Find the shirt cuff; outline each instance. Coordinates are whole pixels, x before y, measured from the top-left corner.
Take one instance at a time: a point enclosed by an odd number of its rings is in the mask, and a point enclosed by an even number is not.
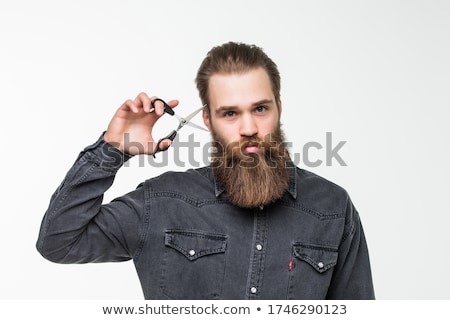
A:
[[[93,144],[87,147],[83,150],[82,155],[90,158],[95,162],[101,167],[105,169],[113,169],[117,170],[128,160],[134,156],[118,149],[111,144],[105,141],[103,138],[105,132],[103,132],[97,141]]]

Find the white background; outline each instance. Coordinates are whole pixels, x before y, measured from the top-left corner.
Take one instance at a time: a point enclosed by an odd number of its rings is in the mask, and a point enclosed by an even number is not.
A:
[[[437,0],[311,1],[243,1],[91,0],[63,1],[1,0],[0,7],[1,199],[0,247],[1,251],[0,299],[143,299],[133,262],[80,265],[59,265],[44,260],[35,249],[39,226],[50,197],[81,150],[98,138],[121,103],[143,91],[168,99],[180,99],[179,114],[185,115],[201,105],[193,81],[200,62],[211,47],[231,40],[258,44],[276,61],[282,74],[283,126],[294,153],[300,153],[305,144],[313,140],[325,146],[326,132],[333,132],[333,145],[347,140],[340,153],[347,166],[336,163],[310,168],[300,165],[346,188],[361,215],[370,251],[377,299],[450,299],[449,215],[450,175],[449,163],[450,51],[450,2]],[[106,194],[105,201],[132,190],[139,182],[168,170],[187,170],[170,162],[167,168],[152,168],[145,158],[133,158],[129,167],[121,169],[112,188]],[[177,122],[167,117],[159,126],[156,136],[168,133]],[[323,148],[310,153],[311,160],[326,159]],[[196,130],[195,139],[203,144],[209,141],[208,134]],[[186,141],[192,131],[183,129],[179,139]],[[200,148],[196,160],[202,161]]]

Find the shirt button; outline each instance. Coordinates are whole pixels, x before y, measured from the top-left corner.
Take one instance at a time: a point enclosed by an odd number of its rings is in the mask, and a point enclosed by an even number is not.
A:
[[[324,266],[325,265],[321,262],[320,263],[319,261],[318,266],[321,270]]]
[[[189,253],[190,256],[194,256],[196,252],[194,251],[196,250],[190,250]]]
[[[257,250],[260,251],[262,250],[262,245],[261,244],[257,244],[256,247]]]
[[[255,294],[257,291],[256,287],[252,287],[250,290],[252,294]]]

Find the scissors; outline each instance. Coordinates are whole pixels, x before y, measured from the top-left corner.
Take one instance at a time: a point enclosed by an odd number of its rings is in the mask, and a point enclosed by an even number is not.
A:
[[[155,110],[155,103],[159,101],[159,102],[163,103],[164,107],[164,112],[172,116],[174,116],[178,119],[179,123],[178,127],[167,135],[159,140],[153,152],[153,156],[155,159],[155,154],[161,151],[167,150],[170,146],[165,147],[161,148],[160,147],[161,142],[165,140],[169,140],[173,142],[179,130],[186,125],[199,129],[206,131],[209,131],[204,128],[195,124],[189,121],[202,110],[206,105],[196,110],[184,118],[178,115],[176,115],[172,108],[163,100],[159,98],[156,98],[151,101],[152,109],[149,110],[152,112]]]

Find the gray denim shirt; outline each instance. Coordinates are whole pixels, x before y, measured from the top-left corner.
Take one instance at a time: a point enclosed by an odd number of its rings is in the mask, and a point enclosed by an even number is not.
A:
[[[49,207],[43,219],[37,244],[38,251],[49,260],[60,263],[78,263],[133,260],[146,298],[147,299],[375,299],[367,247],[359,216],[348,195],[342,188],[312,173],[292,166],[289,188],[281,199],[270,205],[254,209],[242,209],[231,204],[222,189],[215,182],[211,168],[205,167],[184,172],[169,172],[144,182],[133,191],[106,204],[102,204],[103,194],[111,185],[118,170],[131,156],[122,153],[101,139],[82,152],[51,199]]]

